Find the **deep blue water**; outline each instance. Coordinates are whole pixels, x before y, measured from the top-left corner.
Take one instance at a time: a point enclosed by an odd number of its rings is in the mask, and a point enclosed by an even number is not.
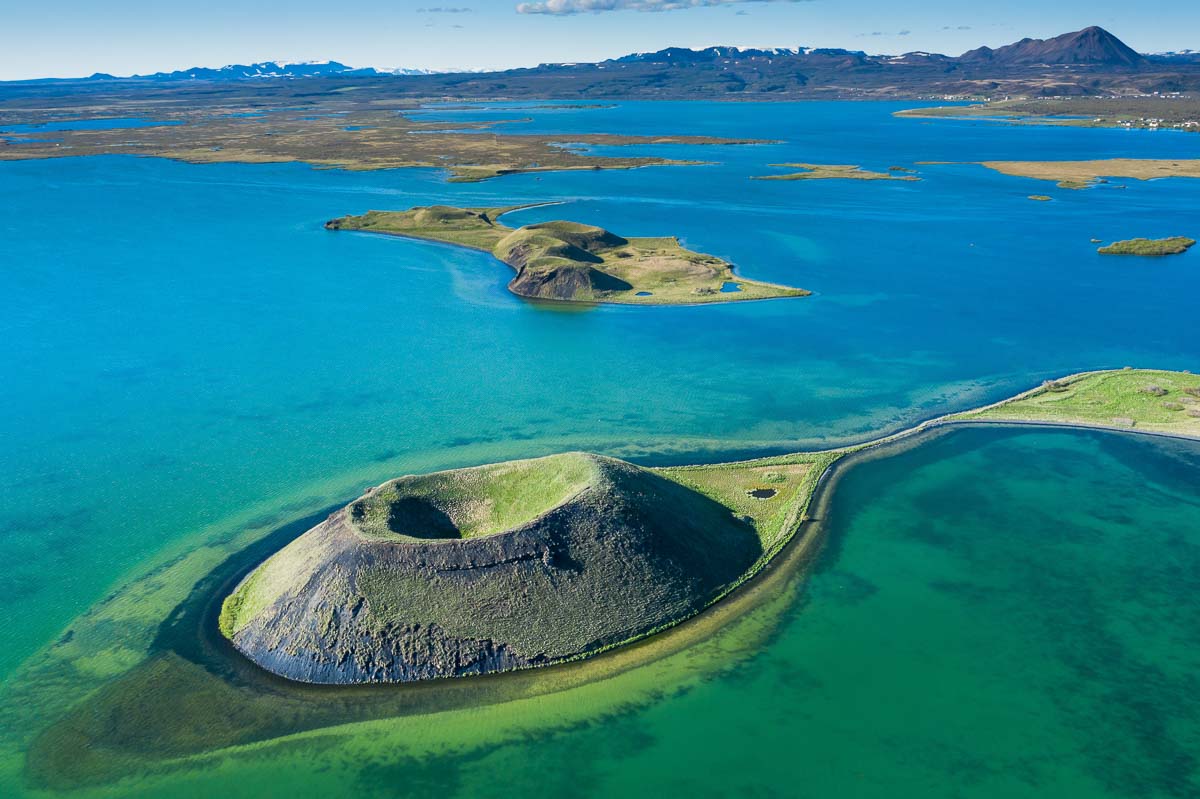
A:
[[[624,103],[612,109],[522,110],[514,132],[685,133],[774,139],[781,143],[736,147],[667,146],[602,149],[715,162],[701,166],[514,176],[478,184],[448,184],[436,169],[349,173],[291,165],[186,165],[163,160],[109,157],[0,163],[0,247],[7,312],[0,317],[0,599],[41,613],[13,615],[0,648],[1,677],[143,560],[213,522],[256,507],[296,516],[345,491],[403,472],[585,447],[660,463],[822,445],[999,398],[1054,374],[1113,365],[1200,369],[1193,308],[1200,291],[1200,253],[1152,261],[1101,258],[1090,239],[1197,234],[1200,182],[1177,179],[1072,192],[965,164],[919,166],[922,182],[751,181],[780,161],[859,164],[866,168],[1002,158],[1196,157],[1200,136],[1183,134],[1006,126],[987,122],[896,120],[885,103]],[[687,308],[604,308],[564,311],[524,302],[505,291],[509,270],[486,255],[431,244],[322,230],[330,216],[423,204],[510,205],[549,199],[565,203],[518,212],[510,224],[564,218],[606,226],[624,235],[678,235],[688,247],[730,259],[745,276],[812,288],[808,299]],[[430,114],[453,124],[492,112],[439,110]],[[1030,202],[1033,192],[1054,195],[1051,203]]]

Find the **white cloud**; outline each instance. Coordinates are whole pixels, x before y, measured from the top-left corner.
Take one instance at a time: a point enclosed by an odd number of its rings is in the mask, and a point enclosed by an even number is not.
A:
[[[857,37],[880,37],[892,35],[902,37],[911,35],[912,31],[905,29],[896,32],[894,35],[883,31],[873,31],[869,33],[860,33],[854,35]]]
[[[522,2],[516,6],[517,13],[524,14],[567,15],[623,10],[630,10],[644,12],[660,12],[702,7],[710,7],[753,2],[804,2],[808,0],[537,0],[533,2]]]

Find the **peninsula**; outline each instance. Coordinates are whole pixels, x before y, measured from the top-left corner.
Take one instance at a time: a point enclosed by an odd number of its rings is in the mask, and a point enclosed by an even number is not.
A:
[[[810,291],[736,277],[730,264],[718,258],[684,249],[674,237],[648,238],[625,238],[598,227],[563,221],[533,224],[514,229],[498,223],[499,216],[515,208],[460,208],[448,206],[430,206],[401,211],[370,211],[364,215],[343,217],[326,222],[326,229],[372,232],[436,241],[488,252],[517,271],[507,288],[520,297],[573,302],[654,305],[678,305],[808,296]]]
[[[996,100],[978,104],[915,108],[894,112],[896,117],[935,119],[976,119],[989,120],[1005,124],[1077,127],[1113,127],[1148,130],[1174,129],[1190,132],[1200,132],[1200,98],[1192,96],[1162,95],[1119,95],[1113,96],[1042,97]]]
[[[1200,178],[1200,159],[1148,159],[1114,158],[1099,160],[1067,161],[992,161],[980,162],[982,166],[1007,175],[1055,181],[1060,188],[1081,189],[1090,187],[1106,178],[1122,178],[1144,180],[1172,177]]]
[[[220,631],[251,660],[270,671],[295,680],[322,683],[399,682],[529,668],[585,657],[657,632],[700,612],[761,570],[801,530],[816,491],[829,467],[848,455],[942,425],[992,422],[1080,426],[1200,438],[1200,376],[1187,373],[1129,369],[1086,373],[1053,381],[998,404],[929,421],[908,431],[856,446],[719,465],[649,469],[604,456],[574,453],[397,479],[376,487],[290,543],[243,579],[222,603]]]

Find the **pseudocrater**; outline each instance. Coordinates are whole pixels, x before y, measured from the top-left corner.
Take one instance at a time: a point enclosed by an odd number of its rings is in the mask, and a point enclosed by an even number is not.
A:
[[[602,456],[575,453],[396,479],[374,489],[293,541],[249,574],[223,602],[220,628],[241,652],[268,671],[296,680],[318,683],[399,682],[528,668],[579,657],[637,638],[694,615],[735,583],[764,553],[753,526],[724,505],[684,485],[637,466]]]

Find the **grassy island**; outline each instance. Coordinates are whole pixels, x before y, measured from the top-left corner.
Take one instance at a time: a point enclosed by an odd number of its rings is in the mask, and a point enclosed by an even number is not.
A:
[[[508,288],[521,297],[575,302],[656,305],[675,305],[807,296],[807,290],[736,277],[730,264],[715,257],[684,249],[675,237],[625,238],[598,227],[563,221],[533,224],[514,229],[498,223],[498,216],[514,208],[462,208],[434,205],[400,212],[376,211],[332,220],[326,224],[327,229],[373,232],[437,241],[489,252],[517,271]]]
[[[1128,240],[1117,241],[1111,244],[1098,248],[1098,253],[1106,255],[1164,256],[1183,253],[1196,244],[1195,240],[1187,237],[1177,236],[1160,239],[1137,238]]]
[[[777,163],[769,166],[781,168],[788,168],[801,170],[785,174],[752,176],[757,180],[783,180],[788,181],[799,180],[834,179],[869,180],[886,180],[917,181],[921,179],[913,174],[914,170],[897,166],[889,167],[889,172],[881,172],[866,170],[857,165],[829,165],[802,163]]]

